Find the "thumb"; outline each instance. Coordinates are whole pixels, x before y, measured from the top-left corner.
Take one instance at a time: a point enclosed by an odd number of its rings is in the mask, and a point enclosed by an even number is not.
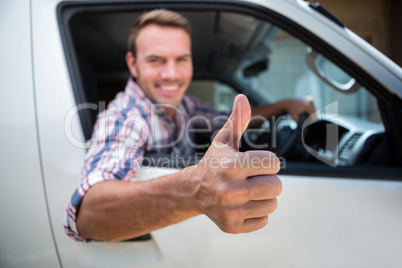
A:
[[[234,104],[231,115],[225,124],[215,137],[213,144],[216,145],[228,145],[238,151],[240,139],[247,127],[249,123],[251,116],[251,110],[250,105],[246,96],[242,94],[240,94],[235,97]]]

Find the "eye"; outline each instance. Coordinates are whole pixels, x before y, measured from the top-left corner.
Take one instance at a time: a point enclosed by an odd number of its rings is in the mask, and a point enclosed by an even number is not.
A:
[[[155,57],[150,57],[152,58],[148,58],[148,62],[153,63],[161,62],[161,58]]]
[[[190,57],[188,56],[185,56],[181,57],[177,60],[180,62],[186,62],[190,61]]]

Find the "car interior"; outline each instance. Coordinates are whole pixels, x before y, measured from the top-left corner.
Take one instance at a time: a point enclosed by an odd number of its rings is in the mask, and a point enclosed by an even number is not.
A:
[[[193,81],[188,92],[216,109],[230,111],[235,95],[241,92],[247,96],[252,107],[273,102],[286,98],[303,98],[310,95],[314,100],[318,120],[314,121],[306,117],[296,122],[286,115],[270,119],[257,129],[247,131],[243,137],[242,150],[259,149],[273,151],[285,159],[281,173],[288,174],[322,175],[358,177],[377,176],[381,174],[392,179],[398,177],[401,170],[400,153],[391,130],[394,123],[385,117],[389,114],[385,109],[390,96],[380,90],[381,86],[366,77],[363,72],[328,44],[271,11],[264,12],[231,5],[209,3],[203,6],[166,4],[162,6],[182,13],[192,24],[192,53],[194,70]],[[87,109],[79,112],[85,138],[89,140],[98,113],[125,87],[129,74],[125,62],[128,30],[135,19],[146,10],[139,4],[122,3],[111,6],[104,4],[88,3],[80,4],[72,2],[59,6],[58,15],[68,65],[77,103],[96,103],[100,109],[95,110]],[[202,141],[212,137],[198,137]]]

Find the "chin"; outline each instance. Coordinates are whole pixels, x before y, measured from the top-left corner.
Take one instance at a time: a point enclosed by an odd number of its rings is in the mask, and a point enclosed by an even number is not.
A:
[[[179,106],[181,101],[173,100],[158,100],[157,103],[162,106],[165,105],[178,107]]]

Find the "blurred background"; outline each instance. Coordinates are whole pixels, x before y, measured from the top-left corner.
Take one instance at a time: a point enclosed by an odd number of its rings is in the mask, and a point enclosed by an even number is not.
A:
[[[402,66],[402,0],[320,0],[311,2],[318,2],[335,14],[346,26],[390,58],[400,66]]]
[[[337,102],[338,112],[344,115],[352,116],[376,123],[382,123],[376,100],[370,92],[364,89],[351,94],[346,94],[335,91],[316,76],[306,65],[306,56],[309,46],[278,28],[275,37],[267,39],[265,50],[261,49],[255,53],[260,58],[265,58],[269,60],[269,68],[249,77],[242,75],[243,67],[252,63],[242,63],[236,77],[245,84],[265,102],[273,102],[287,98],[312,96],[317,110],[324,111],[326,106],[331,103]],[[341,20],[349,29],[372,45],[402,67],[402,0],[320,0],[316,1],[310,0],[310,2],[318,2],[329,10]],[[210,81],[192,82],[189,92],[217,109],[226,111],[232,109],[232,105],[237,92],[225,84]],[[353,78],[333,64],[327,59],[321,58],[322,68],[331,73],[332,78],[336,77],[337,82],[347,84]],[[235,18],[225,18],[240,29],[244,16]],[[248,18],[244,24],[250,25],[257,22]]]

